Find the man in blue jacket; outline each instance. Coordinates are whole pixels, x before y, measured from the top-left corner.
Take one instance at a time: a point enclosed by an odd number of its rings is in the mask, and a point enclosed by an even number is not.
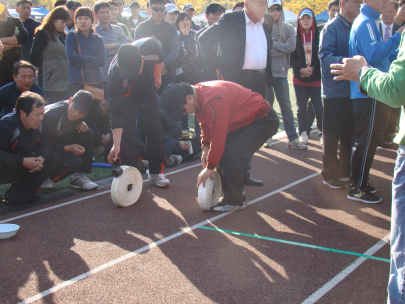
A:
[[[381,198],[375,195],[376,188],[368,184],[369,173],[380,136],[379,130],[383,123],[384,117],[380,113],[380,106],[375,99],[363,96],[357,87],[356,82],[351,82],[351,98],[353,101],[353,108],[355,129],[354,136],[354,148],[351,161],[351,174],[350,178],[351,184],[347,197],[350,199],[360,201],[367,203],[377,203],[381,201]],[[384,43],[376,22],[382,13],[386,10],[387,4],[385,0],[366,0],[365,5],[361,8],[361,12],[353,24],[350,35],[349,50],[349,56],[361,55],[364,56],[369,64],[383,72],[388,72],[390,64],[390,55],[397,50],[404,27],[402,27]]]
[[[352,24],[360,12],[360,7],[363,0],[341,0],[340,12],[323,27],[320,39],[319,56],[321,64],[322,86],[322,95],[324,107],[323,120],[323,183],[334,189],[343,189],[346,185],[341,181],[348,181],[350,173],[351,144],[353,133],[353,104],[350,98],[350,81],[345,81],[339,82],[334,81],[331,73],[330,64],[337,63],[342,63],[343,58],[349,56],[349,40]],[[340,140],[340,162],[337,157],[337,153]]]

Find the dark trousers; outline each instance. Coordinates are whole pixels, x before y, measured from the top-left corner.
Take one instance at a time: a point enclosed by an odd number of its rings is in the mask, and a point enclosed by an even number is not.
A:
[[[68,99],[67,96],[66,91],[61,92],[55,91],[45,91],[47,98],[46,103],[49,104],[57,103],[57,102]]]
[[[351,177],[350,175],[351,186],[356,188],[359,192],[363,192],[369,178],[369,173],[376,150],[378,141],[380,140],[380,131],[385,118],[381,114],[381,104],[374,99],[370,98],[353,99],[353,106],[354,124],[355,128],[354,133],[354,145],[351,162]]]
[[[55,168],[58,165],[59,159],[58,155],[54,152],[51,152],[49,156],[44,161],[43,167],[40,171],[29,173],[29,170],[22,165],[7,165],[0,162],[0,184],[10,183],[15,182],[26,186],[33,191],[37,191],[45,180],[49,177],[50,174]]]
[[[279,120],[275,111],[271,109],[267,117],[263,119],[257,120],[246,126],[240,129],[227,134],[225,148],[221,159],[216,169],[220,173],[222,180],[222,184],[224,195],[223,204],[232,205],[241,205],[246,199],[244,192],[244,170],[248,165],[253,155],[266,141],[269,138],[276,134],[279,126]]]
[[[380,136],[381,134],[381,140],[385,140],[385,137],[391,135],[395,134],[396,128],[400,114],[400,108],[393,108],[385,104],[381,104],[382,112],[383,110],[383,115],[385,116],[385,120],[381,129]]]
[[[307,107],[307,120],[308,118],[307,134],[309,135],[311,131],[312,126],[315,120],[315,113],[311,100],[310,100]]]
[[[68,152],[63,152],[59,154],[59,163],[55,170],[51,173],[50,178],[53,182],[57,182],[75,173],[91,173],[92,171],[93,148],[94,140],[94,133],[90,127],[87,132],[83,133],[77,133],[68,140],[65,145],[77,144],[83,147],[86,150],[83,154],[76,156],[72,153]]]
[[[158,96],[161,96],[163,92],[163,91],[169,84],[174,83],[174,77],[170,77],[172,78],[162,78],[162,83],[158,91],[157,92]]]
[[[173,152],[174,155],[181,155],[183,159],[183,161],[187,161],[192,159],[198,154],[201,152],[201,139],[196,137],[188,140],[183,140],[191,142],[192,150],[193,148],[193,153],[190,154],[189,151],[182,150],[178,144]]]
[[[308,126],[307,105],[310,98],[314,109],[317,121],[317,126],[320,132],[322,132],[322,123],[323,109],[321,95],[321,87],[312,87],[300,85],[294,85],[295,95],[296,93],[297,111],[297,117],[298,121],[299,133],[300,134],[305,131],[308,132]]]
[[[254,92],[261,94],[265,99],[266,89],[266,84],[265,75],[263,74],[256,74],[246,73],[242,72],[239,77],[237,83],[242,86],[249,89],[253,92]],[[246,163],[246,167],[244,169],[244,177],[245,179],[249,179],[251,175],[249,171],[251,169],[250,160]],[[253,155],[255,153],[252,153],[252,157]]]
[[[165,159],[163,147],[162,127],[161,127],[159,110],[156,89],[153,89],[149,95],[145,98],[130,97],[124,101],[124,123],[121,143],[120,160],[122,165],[132,166],[138,168],[138,156],[136,150],[136,138],[137,120],[134,118],[138,117],[140,123],[147,136],[146,147],[148,155],[149,167],[150,174],[156,174],[163,173]]]
[[[323,166],[322,175],[324,180],[328,181],[333,178],[338,178],[341,174],[344,176],[350,176],[350,162],[352,145],[352,141],[354,129],[353,116],[353,103],[349,96],[346,98],[339,98],[323,99],[323,143]],[[339,141],[340,141],[340,162],[337,156],[337,153]]]

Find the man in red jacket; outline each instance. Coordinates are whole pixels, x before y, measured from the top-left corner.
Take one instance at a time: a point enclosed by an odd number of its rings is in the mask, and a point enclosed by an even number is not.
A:
[[[217,212],[228,212],[243,209],[246,205],[246,197],[244,193],[244,179],[243,170],[247,165],[253,155],[264,143],[270,137],[277,133],[279,122],[277,115],[270,105],[261,95],[232,82],[222,81],[211,81],[197,84],[193,86],[184,83],[180,84],[171,84],[163,91],[163,99],[167,110],[172,111],[174,120],[180,120],[185,113],[194,113],[200,122],[202,143],[202,165],[205,170],[198,180],[198,186],[201,182],[205,185],[207,178],[213,179],[213,171],[215,167],[221,175],[224,199],[210,210]]]

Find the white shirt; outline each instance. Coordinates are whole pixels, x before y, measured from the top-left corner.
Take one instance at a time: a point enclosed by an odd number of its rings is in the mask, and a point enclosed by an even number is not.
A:
[[[267,65],[267,39],[263,28],[264,18],[260,21],[255,24],[248,17],[245,11],[246,31],[246,36],[245,57],[244,62],[243,69],[249,69],[256,70],[265,69]]]
[[[394,24],[393,22],[391,25],[387,25],[383,22],[381,22],[382,28],[382,37],[384,41],[385,30],[387,26],[388,27],[389,26],[390,27],[390,31],[389,32],[390,36],[389,37],[393,36],[392,35],[392,32]]]

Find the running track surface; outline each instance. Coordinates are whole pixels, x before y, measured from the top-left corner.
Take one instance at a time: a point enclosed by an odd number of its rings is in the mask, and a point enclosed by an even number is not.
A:
[[[227,214],[200,211],[197,201],[196,178],[202,167],[197,162],[183,164],[170,170],[171,188],[162,190],[150,182],[145,182],[142,195],[136,204],[125,209],[113,206],[108,187],[0,217],[0,222],[11,222],[22,226],[17,235],[9,240],[0,240],[0,303],[109,303],[385,303],[387,295],[386,289],[389,271],[389,245],[387,241],[390,226],[391,186],[396,150],[378,149],[371,172],[370,183],[376,186],[383,201],[379,204],[367,204],[347,200],[347,190],[333,190],[322,184],[322,179],[319,173],[322,167],[322,150],[316,134],[311,134],[308,151],[287,150],[285,137],[271,149],[261,148],[252,159],[252,176],[264,180],[264,187],[244,187],[250,204],[244,210]],[[343,253],[306,247],[305,244],[313,245],[376,257],[380,260]],[[198,228],[201,226],[241,233],[245,235]],[[251,236],[267,237],[273,240],[256,238]]]

